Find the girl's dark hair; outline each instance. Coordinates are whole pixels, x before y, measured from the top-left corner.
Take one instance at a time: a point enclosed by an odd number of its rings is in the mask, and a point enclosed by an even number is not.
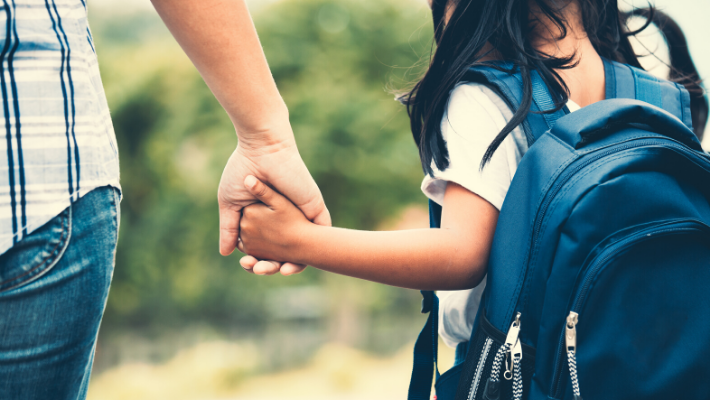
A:
[[[511,119],[491,143],[481,162],[482,169],[509,133],[525,120],[532,102],[531,70],[537,70],[544,82],[556,98],[556,112],[568,101],[568,89],[555,70],[574,67],[574,56],[560,58],[538,52],[531,44],[530,37],[535,25],[530,18],[530,5],[534,4],[542,15],[554,23],[560,32],[559,40],[567,35],[567,26],[562,9],[573,0],[447,0],[433,0],[432,8],[436,46],[428,71],[412,90],[402,97],[410,117],[412,134],[418,146],[424,173],[432,174],[432,161],[441,171],[449,166],[448,152],[441,131],[441,123],[451,90],[463,79],[469,67],[482,63],[481,59],[486,56],[485,47],[489,42],[499,58],[513,63],[522,75],[523,95],[521,103]],[[689,55],[686,42],[681,30],[668,16],[651,7],[623,13],[618,10],[617,0],[577,0],[584,29],[595,49],[601,57],[642,68],[628,38],[655,23],[664,34],[670,50],[671,78],[680,81],[691,92],[693,121],[696,134],[701,137],[707,118],[708,105],[702,89],[697,71]],[[627,30],[626,21],[633,16],[645,17],[646,21],[642,27],[634,31]],[[455,7],[448,23],[444,24],[444,16],[449,5]]]
[[[686,39],[679,25],[665,13],[653,9],[643,8],[633,10],[622,15],[624,24],[630,17],[642,17],[656,25],[665,38],[669,49],[670,69],[669,80],[683,84],[690,94],[691,102],[691,113],[694,130],[698,138],[702,140],[708,117],[708,101],[697,70],[690,55]]]

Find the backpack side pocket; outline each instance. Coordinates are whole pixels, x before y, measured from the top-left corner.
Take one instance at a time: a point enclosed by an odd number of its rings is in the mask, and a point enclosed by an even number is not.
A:
[[[482,307],[477,326],[466,361],[462,365],[458,386],[454,400],[482,400],[486,394],[486,385],[494,373],[494,369],[498,371],[497,377],[499,382],[496,392],[499,399],[514,399],[514,364],[506,354],[496,364],[496,356],[507,341],[507,334],[494,327],[487,318]],[[521,390],[529,385],[534,371],[535,351],[533,347],[521,344],[521,354],[520,367],[522,387],[517,390]]]

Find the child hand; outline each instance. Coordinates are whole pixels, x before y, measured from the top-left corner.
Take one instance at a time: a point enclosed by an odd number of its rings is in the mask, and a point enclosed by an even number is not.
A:
[[[296,206],[283,196],[253,176],[247,176],[244,182],[245,186],[260,202],[248,206],[243,209],[240,224],[240,244],[239,249],[243,252],[258,259],[265,259],[279,261],[299,261],[294,259],[294,254],[305,234],[305,230],[312,224]]]

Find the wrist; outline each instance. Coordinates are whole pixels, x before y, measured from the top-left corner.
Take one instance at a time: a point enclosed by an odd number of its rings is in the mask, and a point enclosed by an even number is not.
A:
[[[291,143],[295,142],[293,133],[289,119],[289,113],[285,104],[282,101],[279,106],[271,107],[269,112],[259,113],[254,113],[260,117],[244,118],[231,118],[238,138],[243,147],[248,148],[261,149],[265,147],[277,145],[284,143]]]
[[[319,226],[309,221],[303,224],[299,229],[293,229],[296,234],[294,239],[293,252],[288,257],[299,264],[310,265],[314,264],[314,249],[320,242],[317,238],[317,236],[320,226]]]

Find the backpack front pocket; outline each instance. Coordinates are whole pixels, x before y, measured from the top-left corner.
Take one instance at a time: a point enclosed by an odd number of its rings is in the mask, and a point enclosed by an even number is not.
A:
[[[710,279],[710,227],[696,220],[675,220],[650,225],[610,238],[593,251],[578,276],[568,314],[560,317],[560,339],[550,387],[550,399],[598,398],[613,399],[702,399],[710,392],[710,384],[697,377],[710,375],[710,364],[706,360],[710,350],[710,307],[706,295]]]

